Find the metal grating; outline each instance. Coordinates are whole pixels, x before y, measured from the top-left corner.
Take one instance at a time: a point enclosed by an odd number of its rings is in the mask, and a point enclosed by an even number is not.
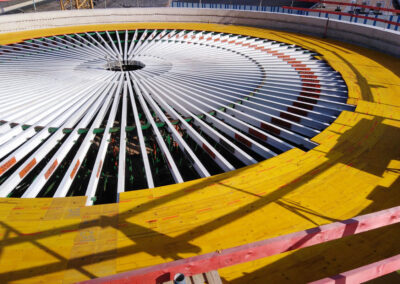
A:
[[[124,30],[62,35],[35,39],[0,47],[0,79],[3,83],[0,92],[0,196],[31,198],[46,196],[61,197],[75,195],[88,195],[87,205],[118,201],[118,194],[125,191],[176,183],[229,171],[267,159],[295,147],[307,150],[317,146],[310,139],[326,128],[344,110],[354,110],[353,106],[347,104],[347,88],[341,76],[312,52],[299,47],[269,40],[238,35],[199,31],[175,30]]]

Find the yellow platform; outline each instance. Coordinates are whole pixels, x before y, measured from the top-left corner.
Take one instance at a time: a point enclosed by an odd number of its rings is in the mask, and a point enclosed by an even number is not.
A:
[[[85,197],[53,199],[0,199],[0,283],[14,282],[29,283],[68,283],[112,274],[218,250],[302,230],[324,224],[400,205],[400,60],[371,50],[335,41],[288,33],[245,27],[204,24],[184,24],[158,23],[154,24],[125,24],[61,28],[0,35],[0,44],[10,43],[33,37],[96,30],[148,28],[193,29],[243,34],[295,44],[317,52],[335,69],[341,73],[349,88],[349,103],[358,105],[355,112],[344,111],[333,124],[313,139],[321,145],[308,152],[295,149],[261,163],[224,174],[181,184],[124,193],[119,204],[84,207]],[[301,283],[326,277],[392,256],[400,253],[400,225],[393,225],[384,228],[335,241],[219,270],[222,278],[233,283]]]

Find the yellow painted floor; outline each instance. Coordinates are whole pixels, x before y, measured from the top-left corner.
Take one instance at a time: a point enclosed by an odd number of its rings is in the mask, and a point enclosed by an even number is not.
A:
[[[218,250],[306,229],[320,225],[400,205],[400,60],[371,50],[331,40],[255,28],[206,24],[182,24],[159,23],[155,24],[126,24],[61,28],[0,35],[0,45],[38,36],[96,30],[136,28],[161,28],[194,29],[244,34],[295,44],[317,52],[337,70],[341,73],[349,88],[349,103],[358,105],[355,112],[343,112],[333,124],[314,139],[321,145],[308,152],[295,149],[261,163],[224,174],[205,179],[147,190],[128,192],[121,195],[121,203],[117,204],[84,207],[85,198],[39,199],[0,199],[0,283],[14,282],[29,283],[66,283],[103,276]],[[400,225],[393,225],[355,236],[227,268],[221,269],[220,274],[224,280],[234,283],[302,283],[333,275],[395,255],[400,253]]]

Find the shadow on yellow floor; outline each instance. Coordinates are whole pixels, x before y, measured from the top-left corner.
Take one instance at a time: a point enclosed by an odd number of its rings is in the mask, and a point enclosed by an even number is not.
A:
[[[31,282],[68,283],[103,276],[257,241],[392,207],[400,204],[400,107],[399,60],[365,49],[309,37],[250,28],[192,24],[199,29],[213,29],[217,31],[269,36],[314,50],[322,55],[335,69],[340,71],[349,87],[350,102],[358,105],[355,113],[345,112],[326,130],[313,139],[321,145],[306,153],[296,148],[268,161],[228,173],[182,184],[121,194],[121,203],[85,207],[85,198],[37,199],[0,199],[0,282]],[[394,225],[355,236],[223,269],[219,272],[226,281],[241,283],[301,283],[337,274],[399,253],[400,248],[396,242],[400,237],[400,225]]]

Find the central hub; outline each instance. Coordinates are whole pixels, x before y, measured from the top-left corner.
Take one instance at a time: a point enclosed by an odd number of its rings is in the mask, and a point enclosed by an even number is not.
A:
[[[108,61],[106,67],[107,70],[114,71],[131,71],[143,69],[145,66],[145,64],[139,61],[134,60],[128,61],[123,60],[119,61],[116,60],[112,61]]]

